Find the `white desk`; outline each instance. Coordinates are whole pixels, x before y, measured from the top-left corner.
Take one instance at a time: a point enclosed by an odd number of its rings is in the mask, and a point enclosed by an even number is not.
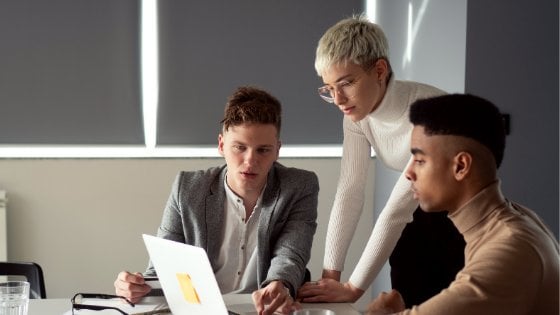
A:
[[[70,299],[31,299],[29,305],[29,310],[28,315],[61,315],[70,310],[71,306]],[[224,295],[224,300],[227,306],[234,311],[254,311],[254,308],[250,294],[232,294],[228,295]],[[338,315],[361,315],[348,303],[303,303],[302,308],[318,308],[329,309],[333,311]]]
[[[67,311],[71,308],[71,303],[69,298],[67,299],[30,299],[29,304],[28,315],[38,315],[42,314],[47,315],[60,315]]]

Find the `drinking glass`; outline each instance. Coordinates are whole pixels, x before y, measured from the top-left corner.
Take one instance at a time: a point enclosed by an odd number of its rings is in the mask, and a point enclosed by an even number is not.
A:
[[[28,309],[30,286],[29,282],[23,281],[8,281],[4,282],[0,282],[0,315],[27,315]]]

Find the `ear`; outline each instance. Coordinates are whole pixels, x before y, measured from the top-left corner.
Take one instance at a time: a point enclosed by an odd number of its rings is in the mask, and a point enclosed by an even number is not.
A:
[[[388,75],[388,70],[389,68],[387,60],[383,59],[378,59],[374,65],[373,70],[375,71],[377,79],[380,81],[386,82],[385,81]]]
[[[276,161],[279,157],[279,152],[282,144],[280,140],[278,140],[278,144],[276,154]]]
[[[218,136],[218,149],[219,153],[223,158],[224,154],[224,138],[221,132]]]
[[[470,172],[470,171],[472,167],[472,155],[469,153],[465,151],[460,151],[462,152],[457,153],[454,158],[454,176],[457,181],[461,181],[465,179]]]

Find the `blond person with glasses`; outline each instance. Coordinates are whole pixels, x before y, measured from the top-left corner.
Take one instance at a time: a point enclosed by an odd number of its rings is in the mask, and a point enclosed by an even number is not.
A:
[[[379,26],[369,21],[363,16],[356,16],[341,21],[329,28],[319,41],[316,53],[315,68],[325,84],[317,90],[322,99],[337,106],[344,115],[343,122],[344,138],[340,177],[327,231],[324,265],[321,280],[305,283],[300,289],[297,296],[304,302],[355,302],[371,284],[385,263],[390,257],[392,286],[402,293],[407,306],[421,303],[448,286],[463,265],[464,240],[444,213],[427,214],[421,211],[410,190],[410,184],[402,173],[377,220],[365,249],[348,282],[339,282],[347,252],[362,211],[371,147],[375,151],[376,157],[393,170],[403,172],[411,158],[409,147],[412,126],[408,119],[409,105],[419,99],[445,94],[442,90],[425,84],[395,80],[389,60],[387,39]]]

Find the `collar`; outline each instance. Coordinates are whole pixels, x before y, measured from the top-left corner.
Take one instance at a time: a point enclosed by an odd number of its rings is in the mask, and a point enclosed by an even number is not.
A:
[[[229,201],[236,205],[241,205],[242,209],[245,210],[243,204],[243,198],[235,193],[229,186],[227,183],[227,170],[226,173],[224,177],[223,184],[225,189],[226,197]],[[258,198],[256,202],[255,207],[256,208],[260,207],[261,203],[262,203],[262,199],[264,192],[266,189],[267,183],[265,183],[265,185],[262,189]]]
[[[491,214],[495,210],[505,205],[506,201],[500,190],[500,180],[496,180],[489,185],[472,198],[464,205],[452,214],[449,217],[460,232],[464,236],[466,241],[468,241],[468,235],[471,231],[477,231],[473,228]]]
[[[368,116],[375,120],[390,122],[394,122],[399,120],[402,116],[406,114],[409,104],[408,100],[403,100],[403,97],[407,96],[407,94],[401,93],[400,94],[396,86],[396,82],[393,75],[391,75],[385,93],[381,102],[377,108],[371,113]]]

